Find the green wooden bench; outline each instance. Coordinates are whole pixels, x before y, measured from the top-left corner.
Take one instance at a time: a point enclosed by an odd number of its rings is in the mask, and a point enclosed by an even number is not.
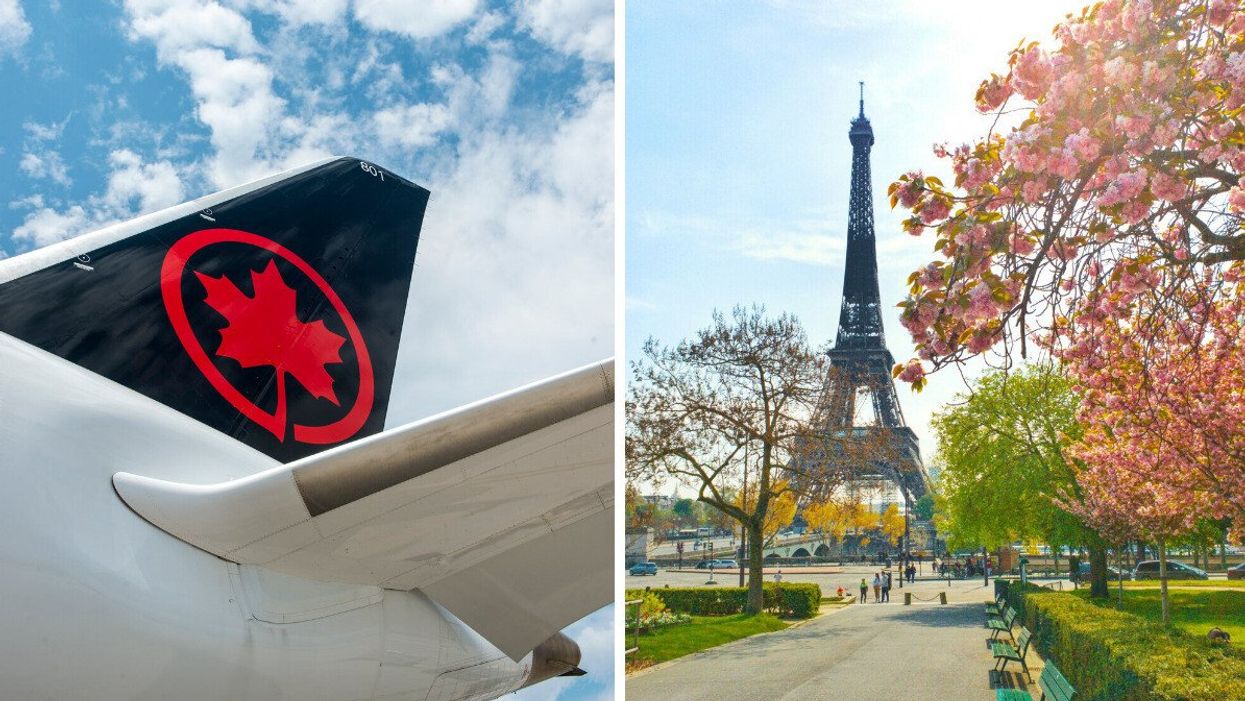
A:
[[[1025,674],[1032,681],[1031,675],[1027,667],[1026,657],[1031,641],[1031,633],[1026,627],[1021,626],[1019,635],[1013,644],[1000,641],[992,643],[991,647],[993,655],[996,661],[995,668],[1000,673],[1004,671],[1008,662],[1019,662]]]
[[[985,606],[985,610],[988,618],[995,617],[1000,617],[1005,605],[1006,598],[1001,592],[994,600],[986,603]]]
[[[1011,631],[1018,613],[1009,605],[1001,618],[990,618],[986,623],[986,627],[992,631],[991,640],[997,640],[1000,633],[1006,632],[1011,640],[1015,640]]]
[[[1041,690],[1040,701],[1073,701],[1076,694],[1075,690],[1052,662],[1048,661],[1039,678],[1039,686]],[[1033,701],[1031,694],[1026,691],[1015,689],[997,689],[996,694],[996,701]]]

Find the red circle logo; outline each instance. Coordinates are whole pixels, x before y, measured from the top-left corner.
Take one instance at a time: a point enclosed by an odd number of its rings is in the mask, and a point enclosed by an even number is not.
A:
[[[221,330],[221,343],[215,355],[236,360],[244,367],[272,366],[276,373],[277,403],[272,413],[262,409],[229,382],[201,345],[188,319],[181,285],[189,258],[206,247],[222,243],[235,243],[253,246],[281,258],[306,276],[325,295],[345,327],[357,358],[360,385],[354,403],[343,417],[328,424],[313,426],[293,424],[293,440],[309,444],[332,444],[346,440],[359,431],[371,413],[374,397],[374,379],[370,357],[357,323],[335,291],[319,273],[294,252],[265,237],[236,229],[214,228],[185,235],[170,248],[163,261],[160,278],[164,306],[177,337],[200,372],[227,402],[284,443],[287,424],[286,389],[287,375],[300,383],[312,395],[339,404],[325,365],[341,362],[339,351],[346,339],[326,328],[322,321],[302,322],[295,314],[295,291],[285,284],[273,260],[263,271],[249,270],[255,288],[252,296],[245,295],[226,275],[216,279],[196,271],[208,294],[203,301],[227,319],[230,325]]]

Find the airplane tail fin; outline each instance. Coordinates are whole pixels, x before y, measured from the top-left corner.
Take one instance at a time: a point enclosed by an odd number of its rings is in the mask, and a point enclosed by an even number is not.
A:
[[[384,423],[418,239],[429,191],[376,166],[352,157],[322,161],[0,262],[0,330],[146,395],[286,463],[381,430]]]

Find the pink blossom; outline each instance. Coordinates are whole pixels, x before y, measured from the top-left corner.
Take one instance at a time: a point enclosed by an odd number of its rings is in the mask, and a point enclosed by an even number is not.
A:
[[[1078,131],[1069,135],[1065,141],[1065,148],[1073,153],[1083,163],[1087,163],[1097,158],[1102,147],[1098,140],[1090,136],[1088,129],[1083,128]]]
[[[1137,66],[1129,62],[1121,56],[1117,56],[1103,65],[1103,69],[1104,77],[1109,81],[1116,84],[1128,84],[1136,82],[1139,72]]]
[[[924,224],[929,225],[946,218],[949,213],[950,207],[948,202],[945,198],[939,197],[933,197],[925,204],[920,213],[921,220]]]
[[[1170,202],[1178,201],[1186,195],[1187,185],[1182,181],[1164,172],[1160,171],[1153,174],[1150,180],[1150,188],[1155,197]]]
[[[1046,52],[1038,46],[1033,46],[1016,57],[1011,77],[1011,84],[1025,99],[1036,100],[1043,93],[1049,84],[1053,74],[1050,57]]]
[[[1222,26],[1227,23],[1233,12],[1234,8],[1234,3],[1229,0],[1211,0],[1208,6],[1207,15],[1207,19],[1213,26]]]
[[[1149,215],[1151,207],[1149,203],[1140,199],[1136,199],[1125,204],[1121,210],[1121,214],[1127,223],[1132,224],[1136,224],[1142,221]]]
[[[911,209],[919,200],[923,192],[923,188],[921,184],[923,181],[923,175],[921,171],[914,171],[909,173],[905,176],[907,179],[903,181],[897,192],[898,200],[903,207]]]
[[[994,73],[990,78],[982,82],[978,92],[977,103],[978,112],[986,113],[998,110],[1012,93],[1012,86],[1002,77]]]
[[[1228,194],[1228,204],[1230,209],[1235,212],[1241,212],[1245,211],[1245,188],[1239,185],[1230,190]]]
[[[1035,244],[1030,237],[1022,233],[1018,232],[1011,236],[1011,250],[1017,255],[1022,256],[1026,256],[1032,253],[1036,248]]]
[[[1113,180],[1099,197],[1098,201],[1099,207],[1105,207],[1132,200],[1138,196],[1146,186],[1147,178],[1143,171],[1133,171],[1121,174]]]
[[[912,383],[919,379],[923,378],[925,374],[924,368],[919,360],[910,360],[900,373],[899,379],[905,382]]]

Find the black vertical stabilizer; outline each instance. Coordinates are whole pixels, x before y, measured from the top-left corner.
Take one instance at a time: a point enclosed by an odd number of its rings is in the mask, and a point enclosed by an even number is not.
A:
[[[421,225],[429,191],[357,158],[339,158],[280,178],[202,199],[211,206],[189,210],[184,205],[150,217],[153,225],[129,236],[104,238],[96,249],[74,251],[0,285],[0,330],[158,400],[285,463],[382,430]],[[4,262],[16,268],[21,257]]]

